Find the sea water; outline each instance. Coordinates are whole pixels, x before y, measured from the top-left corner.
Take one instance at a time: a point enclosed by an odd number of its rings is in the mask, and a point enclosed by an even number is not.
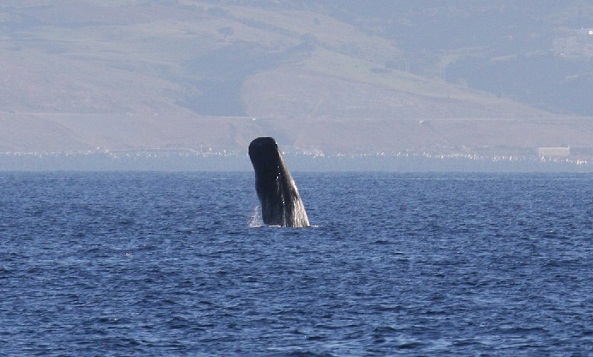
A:
[[[593,352],[593,174],[485,174],[293,173],[311,222],[311,228],[264,227],[259,220],[252,172],[236,173],[0,173],[0,356],[267,356],[506,355],[510,356],[587,355]]]

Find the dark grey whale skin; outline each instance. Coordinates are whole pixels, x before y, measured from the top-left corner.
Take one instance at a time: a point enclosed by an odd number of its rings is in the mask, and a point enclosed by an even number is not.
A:
[[[255,174],[255,187],[261,205],[263,222],[268,225],[273,225],[285,227],[306,227],[310,226],[306,212],[295,183],[278,149],[276,141],[270,137],[260,137],[253,140],[249,146],[249,156],[254,168]]]

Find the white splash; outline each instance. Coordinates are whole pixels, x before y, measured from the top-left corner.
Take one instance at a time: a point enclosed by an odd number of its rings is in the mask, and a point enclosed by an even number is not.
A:
[[[260,227],[264,226],[264,223],[261,216],[261,210],[259,206],[255,206],[253,210],[253,211],[249,225],[249,227]]]

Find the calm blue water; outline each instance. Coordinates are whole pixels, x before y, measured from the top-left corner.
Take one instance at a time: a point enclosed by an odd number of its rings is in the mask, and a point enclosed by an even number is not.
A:
[[[302,229],[260,227],[253,217],[257,205],[252,173],[0,173],[0,356],[280,356],[489,355],[496,356],[593,355],[593,175],[509,174],[293,174],[314,227]]]

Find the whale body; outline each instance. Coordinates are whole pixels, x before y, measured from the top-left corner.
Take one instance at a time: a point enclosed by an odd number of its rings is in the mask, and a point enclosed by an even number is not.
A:
[[[276,141],[270,137],[260,137],[253,140],[249,146],[249,156],[254,168],[255,174],[255,188],[261,205],[263,222],[268,225],[276,225],[286,227],[306,227],[310,226],[307,214],[295,183],[278,149]]]

